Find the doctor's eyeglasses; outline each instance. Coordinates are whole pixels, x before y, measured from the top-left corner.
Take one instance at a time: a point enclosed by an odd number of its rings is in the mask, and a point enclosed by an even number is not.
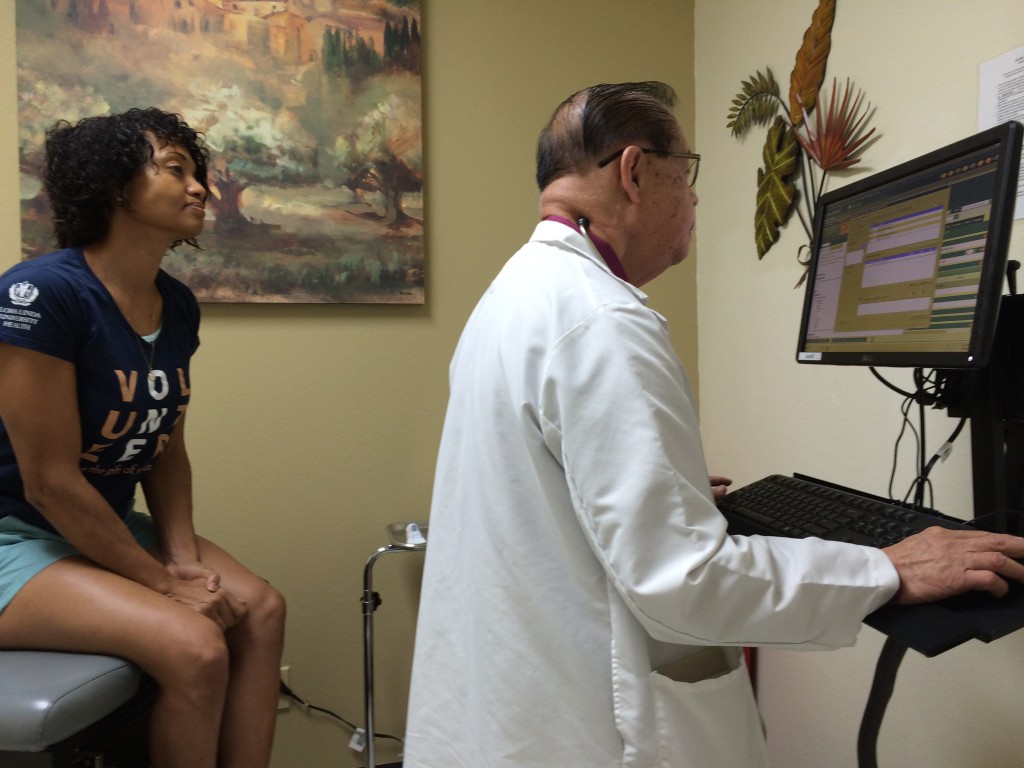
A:
[[[649,148],[640,148],[643,153],[648,154],[654,154],[660,157],[669,158],[677,158],[689,160],[686,173],[687,183],[690,187],[694,186],[697,179],[701,155],[694,153],[676,152],[666,151]],[[616,159],[626,150],[624,148],[617,151],[611,155],[598,162],[598,167],[603,168]]]

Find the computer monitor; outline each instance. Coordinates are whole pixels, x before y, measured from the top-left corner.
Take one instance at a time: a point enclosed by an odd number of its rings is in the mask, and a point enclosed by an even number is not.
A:
[[[812,250],[797,355],[800,363],[978,369],[987,365],[1003,288],[1020,161],[1022,125],[1011,121],[822,195],[816,206]]]

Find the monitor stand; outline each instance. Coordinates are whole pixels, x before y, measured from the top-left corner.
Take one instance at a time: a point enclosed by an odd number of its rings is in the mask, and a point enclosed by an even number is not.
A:
[[[945,407],[950,417],[971,419],[974,525],[986,530],[1024,535],[1024,357],[1019,349],[1024,338],[1024,295],[1003,296],[990,364],[982,370],[942,370],[944,393],[937,407]],[[911,606],[885,606],[867,617],[865,623],[925,655],[934,656],[973,638],[989,642],[1024,627],[1024,585],[1012,582],[1008,596],[1001,600],[983,592],[972,592],[935,603]]]
[[[1019,350],[1024,335],[1024,295],[1003,296],[990,364],[981,370],[943,370],[947,393],[938,407],[945,407],[951,417],[969,417],[972,448],[972,479],[975,522],[981,527],[1000,532],[1024,534],[1024,357]]]

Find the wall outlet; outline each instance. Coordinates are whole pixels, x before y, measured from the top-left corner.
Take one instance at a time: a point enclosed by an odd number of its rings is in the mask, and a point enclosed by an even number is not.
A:
[[[280,678],[283,683],[290,686],[290,666],[285,665],[280,668]],[[283,693],[279,695],[278,711],[288,710],[290,707],[290,698],[286,696]]]

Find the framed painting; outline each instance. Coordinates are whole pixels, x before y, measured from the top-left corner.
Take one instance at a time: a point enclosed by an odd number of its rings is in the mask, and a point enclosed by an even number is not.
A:
[[[423,203],[420,54],[422,39],[420,0],[16,0],[16,16],[23,259],[53,249],[49,208],[38,175],[46,131],[54,122],[151,106],[178,113],[205,136],[211,155],[207,217],[199,252],[184,245],[169,253],[163,265],[206,302],[424,304]]]

